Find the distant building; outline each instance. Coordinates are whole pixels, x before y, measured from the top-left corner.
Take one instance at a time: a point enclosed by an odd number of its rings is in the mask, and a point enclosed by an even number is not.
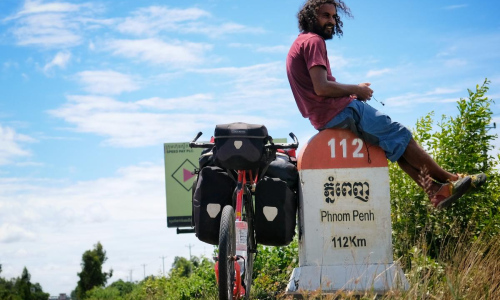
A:
[[[62,293],[58,296],[51,296],[47,299],[50,300],[71,300],[71,298],[64,293]]]

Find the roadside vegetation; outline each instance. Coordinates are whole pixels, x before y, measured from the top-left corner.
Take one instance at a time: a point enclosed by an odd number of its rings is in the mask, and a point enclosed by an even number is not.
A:
[[[10,280],[0,277],[0,295],[0,299],[5,300],[45,300],[49,298],[49,294],[44,292],[40,284],[31,282],[31,276],[29,272],[25,266],[20,277],[12,278]],[[0,263],[0,276],[2,272],[2,266]]]

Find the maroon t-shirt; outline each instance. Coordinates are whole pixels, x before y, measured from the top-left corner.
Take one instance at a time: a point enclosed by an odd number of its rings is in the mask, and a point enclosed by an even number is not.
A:
[[[327,72],[327,79],[330,81],[336,81],[332,75],[328,58],[325,41],[321,36],[313,33],[301,33],[293,43],[288,53],[286,65],[287,69],[287,74],[292,91],[298,107],[303,117],[308,118],[313,126],[317,129],[320,129],[347,106],[352,101],[351,97],[342,97],[334,98],[318,96],[314,91],[313,84],[309,72],[312,67],[320,65],[326,68]]]

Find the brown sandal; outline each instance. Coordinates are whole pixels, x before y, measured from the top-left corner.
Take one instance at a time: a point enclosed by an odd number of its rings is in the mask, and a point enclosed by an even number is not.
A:
[[[442,185],[439,190],[430,197],[432,203],[436,208],[441,209],[447,208],[468,191],[471,186],[472,180],[470,176],[466,175],[467,176],[461,177],[455,181],[451,181],[448,183]]]

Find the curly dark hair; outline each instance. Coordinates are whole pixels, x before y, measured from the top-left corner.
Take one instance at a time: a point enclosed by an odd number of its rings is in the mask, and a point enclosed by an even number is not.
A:
[[[321,5],[326,4],[331,4],[335,5],[337,11],[337,15],[335,17],[336,24],[334,30],[335,35],[339,36],[339,37],[343,35],[342,27],[343,23],[340,18],[338,14],[341,13],[349,17],[352,17],[351,11],[347,5],[341,0],[307,0],[304,4],[302,8],[299,12],[297,16],[298,17],[299,29],[302,32],[313,32],[314,26],[317,20],[317,11]]]

